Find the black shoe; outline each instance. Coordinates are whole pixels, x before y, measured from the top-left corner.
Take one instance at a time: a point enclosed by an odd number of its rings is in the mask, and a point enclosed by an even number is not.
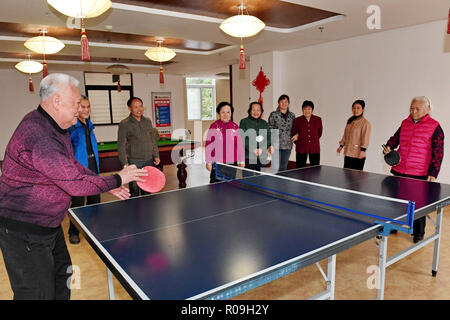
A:
[[[69,236],[69,240],[71,244],[79,244],[80,242],[80,240],[78,234],[70,234]]]
[[[413,238],[413,242],[416,243],[417,243],[423,240],[424,239],[424,235],[414,235]]]

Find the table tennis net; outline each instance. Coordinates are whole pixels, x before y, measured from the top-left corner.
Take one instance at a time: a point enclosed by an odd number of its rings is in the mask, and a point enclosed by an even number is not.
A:
[[[377,223],[380,221],[410,228],[412,228],[414,207],[409,201],[369,194],[357,191],[305,181],[269,173],[256,171],[225,164],[217,163],[214,168],[217,178],[223,181],[227,181],[236,187],[267,195],[281,200],[288,201],[301,205],[314,208],[351,219],[355,219],[361,221],[371,224]]]

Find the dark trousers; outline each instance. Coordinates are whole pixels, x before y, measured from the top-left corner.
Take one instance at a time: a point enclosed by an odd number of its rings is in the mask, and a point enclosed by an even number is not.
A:
[[[151,194],[141,189],[140,189],[136,182],[135,183],[134,181],[129,183],[130,197],[136,197],[142,195],[146,195]],[[129,160],[129,164],[135,164],[138,169],[141,169],[146,166],[155,166],[153,162],[153,158],[152,160],[136,161]]]
[[[296,153],[296,166],[297,168],[301,168],[306,167],[306,165],[308,154],[306,153]],[[312,154],[309,154],[309,159],[311,167],[312,166],[321,164],[320,163],[320,153],[316,153]]]
[[[72,274],[70,266],[72,265],[65,241],[63,232],[61,227],[57,228],[52,234],[46,235],[38,235],[16,231],[0,226],[0,244],[6,268],[14,295],[15,300],[70,300],[70,278]]]
[[[257,160],[256,158],[256,163],[250,163],[250,159],[246,159],[245,162],[245,168],[256,171],[261,171],[262,163],[261,164],[259,157]],[[254,162],[254,159],[252,159],[252,162]]]
[[[100,195],[92,195],[94,196],[80,197],[72,197],[71,204],[71,208],[100,203]],[[75,234],[78,235],[79,231],[73,223],[71,219],[68,231],[69,235]]]
[[[344,159],[344,168],[352,169],[363,170],[366,158],[361,159],[345,156]]]
[[[424,217],[414,220],[413,229],[413,235],[418,236],[422,236],[425,234],[426,220],[426,216],[424,216]],[[397,172],[391,169],[391,173],[395,176],[399,176],[423,180],[427,180],[429,176],[417,176],[402,174]]]

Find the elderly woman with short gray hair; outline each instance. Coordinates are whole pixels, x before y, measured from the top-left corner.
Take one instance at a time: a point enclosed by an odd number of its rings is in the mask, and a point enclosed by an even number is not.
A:
[[[436,179],[439,173],[444,153],[444,133],[438,121],[431,118],[429,114],[431,110],[429,98],[423,96],[413,97],[409,111],[409,116],[402,122],[400,127],[386,144],[388,152],[399,147],[398,150],[401,160],[399,164],[391,168],[391,173],[394,175],[432,181]],[[425,231],[426,218],[424,217],[414,221],[414,242],[416,243],[423,240]]]

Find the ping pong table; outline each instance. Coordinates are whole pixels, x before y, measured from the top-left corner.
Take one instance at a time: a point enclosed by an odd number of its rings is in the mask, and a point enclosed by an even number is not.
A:
[[[383,299],[386,268],[428,244],[435,243],[431,276],[437,276],[443,208],[450,203],[450,185],[413,179],[321,165],[285,171],[275,175],[264,175],[242,179],[288,194],[308,198],[321,203],[325,200],[333,205],[376,214],[387,219],[406,220],[405,204],[391,199],[401,199],[415,202],[414,220],[427,215],[435,226],[435,233],[391,257],[387,257],[388,234],[384,231],[386,225],[373,222],[380,219],[370,217],[356,218],[352,215],[337,214],[320,205],[307,206],[287,198],[236,186],[234,180],[129,199],[70,209],[71,218],[83,233],[92,247],[107,266],[110,299],[115,298],[111,272],[134,299],[228,299],[315,263],[326,281],[326,290],[311,297],[315,299],[334,299],[336,264],[336,255],[342,251],[373,238],[379,247],[379,269],[377,289],[377,299]],[[328,259],[326,275],[317,262]],[[437,211],[435,222],[428,216]],[[351,192],[342,192],[342,188]]]

